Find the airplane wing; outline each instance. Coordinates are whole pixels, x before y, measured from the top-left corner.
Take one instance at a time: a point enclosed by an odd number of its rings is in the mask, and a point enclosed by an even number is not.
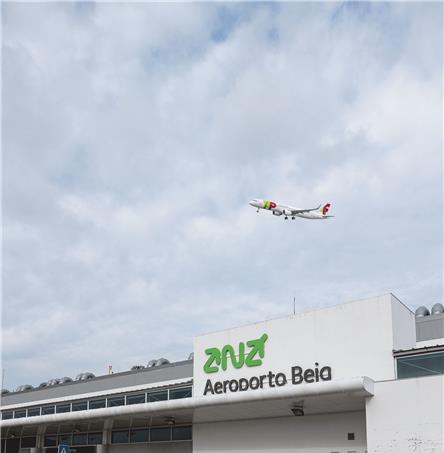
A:
[[[321,205],[319,205],[319,206],[315,208],[305,209],[298,209],[290,208],[292,215],[296,214],[309,213],[307,212],[318,211],[321,207]]]

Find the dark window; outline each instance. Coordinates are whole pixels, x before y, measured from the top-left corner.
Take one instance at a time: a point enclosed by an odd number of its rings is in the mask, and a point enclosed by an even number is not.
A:
[[[72,411],[78,411],[87,410],[87,401],[80,401],[78,402],[73,402],[72,405]]]
[[[147,399],[148,402],[163,401],[168,399],[168,392],[165,390],[166,391],[149,392],[147,395],[148,398]]]
[[[11,438],[6,440],[6,444],[2,453],[5,452],[7,453],[12,452],[12,453],[19,452],[20,446],[20,438]]]
[[[28,417],[37,416],[41,415],[40,414],[40,408],[30,408],[32,409],[28,409],[27,414]]]
[[[102,433],[98,432],[100,433],[88,433],[88,444],[91,445],[101,444],[102,442]]]
[[[2,420],[12,419],[13,417],[13,413],[12,411],[8,411],[6,412],[2,412]]]
[[[85,433],[80,433],[78,434],[73,434],[72,444],[75,445],[87,445],[88,441],[87,440],[87,434]]]
[[[176,399],[187,398],[192,396],[192,391],[191,387],[188,387],[184,388],[170,389],[170,399]]]
[[[131,443],[144,442],[148,442],[149,440],[149,430],[147,429],[134,429],[136,430],[131,430],[130,435],[130,441]]]
[[[55,410],[55,407],[53,406],[44,406],[46,407],[42,407],[42,415],[53,414],[54,414]]]
[[[129,441],[129,431],[127,430],[123,431],[113,431],[111,437],[111,442],[114,443],[128,443]]]
[[[63,434],[58,436],[58,444],[72,445],[72,435],[70,434]]]
[[[397,358],[397,373],[399,379],[431,375],[437,375],[444,374],[444,352],[440,352],[436,353],[426,354],[402,357]]]
[[[21,440],[21,448],[32,448],[36,446],[36,437],[22,437]]]
[[[119,397],[109,398],[107,400],[107,406],[110,407],[117,406],[121,406],[125,404],[125,397],[123,396]]]
[[[348,440],[355,440],[355,433],[348,433],[348,437],[347,435]]]
[[[56,446],[57,444],[57,436],[53,435],[46,435],[44,439],[44,446]]]
[[[172,440],[191,440],[192,438],[192,427],[190,426],[180,426],[176,427],[173,427],[172,436]]]
[[[70,404],[63,404],[61,405],[57,405],[56,408],[56,413],[63,413],[70,412]]]
[[[26,409],[22,409],[20,410],[15,410],[14,413],[14,418],[21,418],[26,417]]]
[[[135,394],[131,395],[128,395],[126,398],[126,403],[127,405],[136,404],[145,403],[145,394]]]
[[[91,409],[104,408],[106,404],[104,403],[106,403],[105,399],[100,399],[102,400],[97,400],[89,401],[89,409]]]
[[[171,428],[167,427],[163,428],[151,428],[150,433],[150,439],[152,442],[155,441],[170,441],[171,439]]]

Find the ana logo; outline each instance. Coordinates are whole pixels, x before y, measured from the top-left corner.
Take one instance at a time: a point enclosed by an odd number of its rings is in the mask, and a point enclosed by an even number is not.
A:
[[[221,350],[218,348],[209,348],[205,350],[205,354],[209,356],[203,368],[206,373],[214,373],[219,371],[220,367],[225,371],[227,368],[228,359],[230,360],[233,367],[239,370],[244,364],[248,367],[253,367],[262,365],[262,359],[264,358],[265,350],[264,348],[268,335],[264,333],[260,338],[248,341],[245,343],[240,341],[237,353],[232,345],[228,344],[224,346]],[[248,352],[245,348],[249,348]]]

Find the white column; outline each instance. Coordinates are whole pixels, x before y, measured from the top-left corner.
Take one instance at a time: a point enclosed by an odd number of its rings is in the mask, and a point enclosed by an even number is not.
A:
[[[97,447],[96,453],[107,453],[108,449],[108,445],[104,444],[98,444]]]
[[[107,453],[108,451],[108,445],[110,444],[111,438],[111,431],[113,423],[113,419],[106,419],[104,423],[102,434],[102,444],[98,444],[97,446],[96,453]]]

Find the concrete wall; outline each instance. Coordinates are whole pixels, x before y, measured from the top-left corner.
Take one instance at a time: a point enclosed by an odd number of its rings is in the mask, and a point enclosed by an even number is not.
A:
[[[423,341],[433,340],[440,339],[444,338],[444,313],[440,314],[436,314],[428,316],[416,318],[416,334],[418,342]]]
[[[375,397],[369,399],[366,404],[367,432],[368,453],[443,453],[443,411],[444,375],[375,383]]]
[[[393,339],[393,350],[402,350],[409,349],[415,346],[416,342],[415,317],[414,313],[401,302],[396,297],[392,295],[392,303],[391,301],[392,313]]]
[[[330,365],[333,379],[367,376],[376,380],[395,379],[395,371],[392,351],[398,346],[406,349],[415,347],[415,322],[413,314],[398,300],[390,294],[384,296],[358,301],[278,319],[227,330],[195,338],[194,349],[194,395],[202,396],[207,379],[220,380],[246,378],[271,371],[289,373],[292,366],[297,365],[305,369],[314,367],[316,361],[321,367]],[[207,359],[206,348],[221,348],[230,343],[237,351],[239,343],[261,337],[265,333],[269,336],[265,344],[265,354],[262,365],[254,367],[243,366],[237,370],[229,363],[227,370],[208,374],[204,373],[203,366]]]
[[[365,414],[361,412],[350,412],[350,413],[296,417],[291,417],[242,421],[195,424],[193,428],[194,453],[242,453],[249,452],[282,453],[288,452],[297,453],[329,453],[333,452],[344,453],[362,453],[366,452]],[[355,441],[346,439],[349,432],[355,432]]]

